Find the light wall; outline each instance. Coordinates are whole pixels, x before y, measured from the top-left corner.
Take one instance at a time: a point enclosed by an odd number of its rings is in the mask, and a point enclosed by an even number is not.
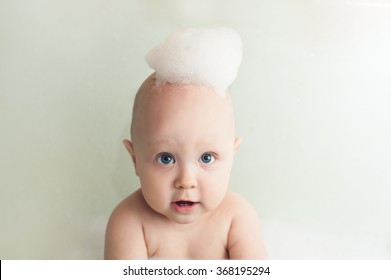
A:
[[[134,95],[140,84],[151,71],[143,59],[147,51],[160,41],[173,29],[183,27],[228,26],[237,30],[243,39],[244,56],[238,77],[231,88],[236,114],[238,134],[245,140],[237,154],[230,187],[251,201],[261,217],[282,219],[347,232],[368,234],[382,237],[391,235],[391,73],[391,1],[380,0],[322,1],[245,0],[237,1],[135,0],[131,1],[79,0],[0,0],[0,259],[59,259],[102,258],[104,227],[109,214],[118,202],[138,187],[138,182],[121,141],[129,136],[130,115]]]

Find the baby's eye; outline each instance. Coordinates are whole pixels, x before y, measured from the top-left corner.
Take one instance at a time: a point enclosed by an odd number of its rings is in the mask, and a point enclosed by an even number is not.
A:
[[[204,153],[200,158],[200,160],[202,163],[209,164],[213,163],[216,159],[215,160],[215,156],[209,153]]]
[[[163,153],[163,154],[158,155],[156,161],[160,164],[167,165],[175,163],[175,159],[171,154],[167,153]]]

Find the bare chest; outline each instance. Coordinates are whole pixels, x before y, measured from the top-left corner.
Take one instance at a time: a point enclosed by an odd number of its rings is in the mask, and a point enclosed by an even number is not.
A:
[[[230,226],[222,222],[216,223],[210,222],[193,226],[189,225],[179,225],[175,226],[165,225],[148,225],[144,227],[145,240],[146,242],[149,258],[168,259],[228,259],[227,246],[227,242],[229,227]]]

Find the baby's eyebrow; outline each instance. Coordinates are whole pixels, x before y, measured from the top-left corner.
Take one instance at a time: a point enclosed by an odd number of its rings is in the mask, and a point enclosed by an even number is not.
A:
[[[169,146],[176,145],[176,141],[171,139],[160,139],[158,140],[147,140],[146,143],[149,147],[155,147],[157,148],[163,146]]]
[[[159,149],[160,148],[171,147],[175,147],[179,145],[181,140],[177,140],[171,137],[160,137],[162,138],[150,139],[145,140],[145,143],[148,147],[153,148]],[[221,140],[219,137],[213,136],[205,136],[201,137],[195,141],[195,145],[198,147],[202,147],[205,149],[214,150],[219,149],[219,148],[221,144]]]

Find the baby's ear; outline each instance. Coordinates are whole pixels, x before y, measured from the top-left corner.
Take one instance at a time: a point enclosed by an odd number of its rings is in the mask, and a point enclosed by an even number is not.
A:
[[[122,141],[124,142],[123,143],[125,147],[129,153],[132,159],[134,166],[136,174],[138,177],[138,172],[136,163],[136,159],[134,150],[132,142],[126,139]]]
[[[235,138],[234,147],[235,152],[240,146],[243,140],[242,138],[238,137]]]

